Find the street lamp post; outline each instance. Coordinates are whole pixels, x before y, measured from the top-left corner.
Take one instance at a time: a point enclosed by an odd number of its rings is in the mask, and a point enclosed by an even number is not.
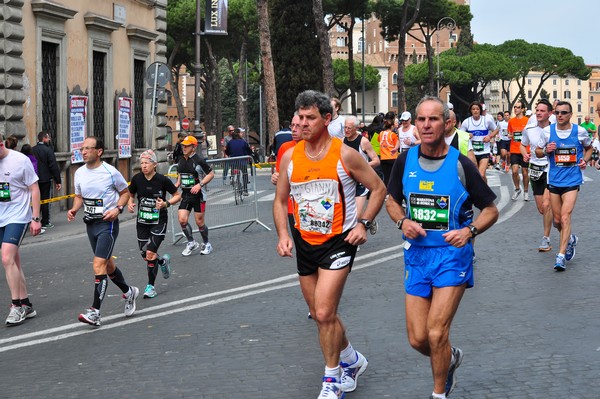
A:
[[[454,19],[450,17],[444,17],[439,20],[437,24],[436,35],[436,41],[437,63],[437,95],[440,96],[440,56],[439,45],[440,41],[439,38],[441,29],[449,29],[449,38],[456,26],[456,23]]]

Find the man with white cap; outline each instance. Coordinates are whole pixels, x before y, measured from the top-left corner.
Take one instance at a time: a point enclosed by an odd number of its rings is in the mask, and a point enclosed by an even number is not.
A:
[[[212,251],[212,246],[208,240],[208,228],[205,224],[204,219],[204,215],[206,203],[202,189],[207,184],[214,178],[214,172],[210,166],[196,152],[198,142],[196,138],[192,136],[188,136],[182,141],[183,155],[178,164],[178,177],[175,186],[182,189],[182,199],[178,213],[178,218],[184,234],[188,241],[186,247],[182,252],[182,256],[189,256],[194,251],[200,248],[200,244],[194,240],[192,229],[188,222],[190,213],[193,209],[196,223],[203,240],[202,248],[199,252],[203,255],[209,255]]]
[[[140,156],[140,173],[134,175],[129,186],[130,197],[128,203],[128,209],[132,214],[136,205],[134,199],[137,194],[138,201],[137,222],[136,226],[138,243],[142,258],[146,261],[147,267],[148,283],[145,289],[144,298],[154,298],[157,294],[154,286],[159,266],[165,279],[170,277],[170,256],[166,253],[160,258],[157,253],[160,245],[164,239],[166,234],[168,218],[167,208],[179,202],[181,195],[173,183],[168,177],[156,172],[158,161],[157,154],[150,149],[143,152]],[[172,198],[167,200],[167,193],[171,194]]]
[[[420,144],[420,137],[417,130],[415,126],[411,124],[411,112],[406,111],[401,114],[400,119],[401,124],[397,131],[400,144],[400,152],[405,152],[411,147]]]

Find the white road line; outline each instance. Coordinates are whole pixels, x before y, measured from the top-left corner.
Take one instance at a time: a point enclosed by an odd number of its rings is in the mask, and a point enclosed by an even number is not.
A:
[[[123,319],[123,315],[115,315],[104,317],[103,321],[120,319],[120,321],[97,328],[92,328],[79,323],[73,323],[62,326],[34,332],[0,340],[0,344],[15,344],[0,347],[0,353],[12,350],[61,340],[86,334],[99,332],[127,325],[191,310],[197,309],[268,292],[298,285],[297,274],[293,274],[262,282],[253,284],[167,303],[143,309],[135,313],[135,317]],[[352,270],[359,270],[401,257],[403,253],[400,245],[356,257],[355,262],[374,257],[378,258],[363,264],[355,264]],[[246,290],[248,291],[181,307],[177,306],[186,303]],[[83,327],[88,329],[74,331],[37,339],[28,339],[57,333]],[[382,254],[393,251],[399,252],[385,257],[378,257]],[[150,313],[163,308],[172,308],[158,313]],[[272,286],[256,289],[256,288],[271,285]],[[296,280],[291,282],[283,283],[289,280]],[[25,342],[15,343],[15,342],[26,340]]]

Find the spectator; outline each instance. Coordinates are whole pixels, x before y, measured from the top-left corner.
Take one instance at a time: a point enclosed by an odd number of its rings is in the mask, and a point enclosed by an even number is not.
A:
[[[279,149],[283,143],[287,142],[292,140],[292,132],[290,127],[290,123],[287,119],[283,124],[283,125],[280,131],[276,132],[274,137],[272,150],[276,156],[278,153]]]
[[[229,157],[235,157],[252,156],[252,152],[247,142],[243,139],[241,137],[239,128],[235,128],[233,135],[233,139],[226,145],[225,154]],[[247,187],[248,185],[248,164],[247,160],[243,159],[232,164],[232,169],[239,169],[243,176],[243,195],[248,196],[248,191]]]
[[[38,174],[38,162],[36,158],[33,154],[32,147],[28,144],[24,144],[21,149],[21,152],[28,157],[31,161],[33,165],[36,175]]]
[[[51,141],[48,133],[41,131],[38,135],[38,142],[33,148],[33,153],[37,160],[38,166],[39,185],[41,198],[42,201],[50,198],[50,194],[53,180],[57,191],[61,191],[61,179],[60,170],[55,157],[54,151],[50,146]],[[41,205],[42,225],[43,229],[53,228],[54,226],[50,221],[50,211],[48,202]]]
[[[18,143],[18,139],[16,136],[12,135],[10,136],[8,136],[5,140],[5,144],[6,148],[14,150],[16,149]]]
[[[183,155],[183,149],[181,143],[187,136],[185,132],[180,132],[178,135],[178,141],[175,145],[173,151],[173,164],[177,164]]]

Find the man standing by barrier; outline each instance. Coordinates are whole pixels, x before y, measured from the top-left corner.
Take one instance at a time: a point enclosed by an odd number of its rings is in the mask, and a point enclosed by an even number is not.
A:
[[[57,193],[61,188],[61,180],[60,171],[55,156],[54,151],[50,146],[50,137],[48,133],[41,131],[38,135],[38,143],[33,148],[33,152],[38,162],[38,175],[39,179],[38,183],[40,192],[41,200],[48,200],[50,197],[52,182],[54,180]],[[45,203],[41,205],[41,213],[42,233],[47,229],[55,227],[50,221],[50,203]]]
[[[121,173],[111,165],[101,160],[104,150],[104,143],[99,137],[87,137],[84,141],[81,149],[85,165],[77,169],[74,176],[75,195],[72,208],[67,211],[68,222],[73,221],[77,212],[83,207],[84,211],[83,220],[86,224],[88,237],[94,253],[93,264],[95,279],[93,305],[78,317],[78,321],[99,327],[101,323],[100,308],[106,292],[108,277],[121,290],[126,301],[124,312],[125,316],[131,316],[135,312],[137,299],[139,292],[138,288],[127,284],[121,271],[115,264],[112,257],[115,242],[119,233],[119,222],[118,218],[127,204],[129,197],[128,185]]]
[[[294,243],[296,247],[297,265],[301,289],[310,311],[318,326],[320,342],[326,365],[320,399],[342,398],[345,391],[354,391],[358,377],[366,368],[368,363],[365,357],[354,349],[345,335],[345,328],[337,312],[344,285],[353,263],[357,246],[366,242],[368,229],[380,209],[385,197],[385,188],[375,172],[358,153],[338,139],[330,137],[327,129],[333,110],[328,96],[319,92],[308,90],[299,94],[296,100],[303,140],[283,155],[273,210],[275,223],[279,239],[277,249],[278,255],[291,257]],[[356,181],[365,185],[371,192],[371,198],[361,220],[357,224],[355,195]],[[288,217],[287,208],[290,192],[294,202],[295,225],[299,232],[292,242],[287,227]]]
[[[5,148],[4,137],[1,137],[0,144],[0,202],[0,246],[2,253],[2,262],[10,292],[12,302],[6,324],[10,326],[22,323],[25,319],[35,317],[36,313],[28,297],[26,282],[19,254],[19,247],[28,229],[34,237],[41,232],[40,208],[40,194],[37,182],[38,178],[28,157],[19,152]]]
[[[473,162],[445,142],[445,132],[451,124],[447,104],[436,97],[424,97],[416,108],[416,125],[421,135],[421,144],[400,156],[394,166],[388,188],[389,196],[386,202],[387,211],[406,240],[404,247],[405,273],[405,302],[408,339],[412,347],[430,359],[434,383],[432,399],[446,398],[453,390],[456,382],[455,371],[461,364],[463,353],[459,348],[452,347],[449,340],[451,324],[466,288],[473,286],[473,250],[471,242],[475,236],[491,227],[498,217],[498,211],[494,203],[496,196],[484,181]],[[473,221],[473,204],[482,211]],[[406,213],[401,204],[406,201]]]
[[[182,256],[189,256],[194,251],[200,248],[201,255],[209,255],[212,251],[212,246],[208,240],[208,228],[205,224],[204,217],[206,202],[202,188],[214,178],[214,172],[210,166],[195,152],[198,144],[196,137],[188,136],[182,141],[183,155],[178,164],[178,177],[175,186],[182,189],[182,200],[179,206],[178,217],[183,233],[188,241],[186,247],[182,252]],[[200,244],[194,240],[192,228],[188,221],[192,209],[194,212],[194,217],[203,241],[201,249]]]
[[[536,149],[536,154],[540,157],[544,155],[548,157],[549,166],[548,175],[548,186],[553,217],[553,223],[560,233],[560,248],[555,261],[554,270],[561,271],[566,271],[566,261],[572,260],[575,255],[575,249],[578,239],[576,235],[572,234],[571,217],[583,179],[582,170],[586,168],[587,164],[591,158],[592,149],[591,140],[588,133],[583,127],[571,123],[572,107],[570,103],[565,101],[559,101],[555,108],[555,114],[558,122],[545,128]]]

